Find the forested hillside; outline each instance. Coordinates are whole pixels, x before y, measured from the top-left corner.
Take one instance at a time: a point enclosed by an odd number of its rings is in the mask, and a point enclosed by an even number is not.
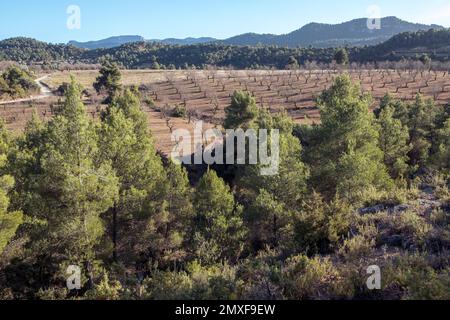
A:
[[[1,41],[0,42],[0,60],[6,60],[13,61],[24,64],[39,63],[48,63],[61,61],[70,62],[74,62],[80,59],[84,50],[76,48],[75,47],[62,44],[55,45],[27,38],[13,38]]]
[[[327,62],[332,60],[336,49],[297,49],[279,48],[274,46],[270,47],[260,47],[234,46],[214,44],[203,44],[187,46],[174,46],[155,44],[135,43],[125,45],[121,47],[107,50],[90,51],[85,53],[82,57],[86,62],[98,61],[99,57],[105,56],[109,56],[120,63],[129,68],[156,68],[160,67],[171,68],[189,68],[191,67],[202,68],[208,65],[220,67],[232,67],[238,69],[271,67],[284,69],[290,61],[290,57],[294,56],[302,62],[309,61]]]
[[[383,42],[395,35],[405,32],[416,32],[421,30],[438,29],[443,28],[435,25],[427,25],[410,23],[394,17],[387,17],[380,19],[380,29],[369,29],[367,26],[367,18],[357,19],[339,24],[310,23],[299,29],[290,33],[283,35],[246,34],[237,36],[223,41],[224,43],[234,45],[276,45],[284,47],[309,47],[322,48],[348,46],[356,46],[375,45]]]
[[[450,59],[450,29],[438,30],[433,30],[403,33],[395,36],[389,40],[379,45],[362,49],[353,56],[354,59],[360,61],[366,61],[378,56],[377,60],[397,60],[404,57],[409,58],[419,55],[427,54],[429,56],[433,59],[446,60]]]
[[[133,69],[142,68],[165,69],[184,68],[203,68],[207,66],[230,67],[238,69],[257,68],[273,68],[284,69],[294,61],[303,66],[307,61],[319,63],[330,63],[336,59],[336,48],[330,48],[291,48],[272,46],[234,46],[222,44],[199,44],[182,46],[143,42],[129,43],[116,48],[91,50],[78,49],[72,46],[48,44],[31,39],[22,38],[0,41],[0,60],[9,60],[27,64],[37,63],[51,65],[56,62],[95,64],[100,62],[106,57],[111,58],[124,67]],[[406,59],[417,61],[425,55],[434,61],[450,61],[450,30],[430,30],[413,33],[404,33],[396,36],[382,44],[370,47],[351,47],[346,49],[349,56],[350,62],[366,63],[370,62],[395,61]]]
[[[202,44],[183,46],[141,42],[126,44],[116,48],[91,50],[78,49],[72,46],[62,45],[53,45],[31,39],[17,38],[0,41],[0,59],[9,60],[27,64],[36,63],[70,62],[85,63],[97,63],[108,56],[126,68],[189,68],[193,67],[202,68],[207,65],[214,65],[220,67],[251,68],[262,67],[275,67],[283,69],[289,62],[290,56],[296,56],[300,61],[313,60],[320,62],[332,61],[335,49],[291,49],[274,47],[243,47],[214,44]]]

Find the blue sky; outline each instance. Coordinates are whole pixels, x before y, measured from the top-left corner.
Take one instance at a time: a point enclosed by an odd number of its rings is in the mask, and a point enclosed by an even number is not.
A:
[[[247,32],[282,34],[295,30],[310,22],[337,23],[356,18],[368,16],[367,10],[369,6],[376,5],[380,8],[382,17],[394,15],[411,22],[434,23],[450,27],[450,0],[284,0],[70,0],[0,0],[0,39],[18,36],[32,37],[40,40],[59,43],[71,40],[83,41],[100,39],[116,35],[143,35],[146,39],[175,37],[180,38],[205,36],[224,38]],[[66,12],[68,5],[77,5],[81,11],[81,28],[73,30],[67,29],[67,20],[69,16]]]

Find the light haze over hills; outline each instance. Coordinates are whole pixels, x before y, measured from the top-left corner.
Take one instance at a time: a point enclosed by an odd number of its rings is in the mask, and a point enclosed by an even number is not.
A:
[[[436,29],[443,29],[443,27],[438,25],[428,25],[408,22],[394,17],[386,17],[381,19],[381,29],[369,29],[367,26],[367,18],[356,19],[339,24],[310,23],[297,30],[287,34],[278,35],[272,34],[265,34],[247,33],[235,36],[224,40],[207,37],[195,38],[191,37],[183,39],[172,38],[144,40],[143,36],[118,36],[96,41],[82,42],[72,41],[68,42],[76,47],[88,49],[109,48],[117,47],[125,43],[146,41],[157,42],[173,45],[189,45],[203,43],[217,42],[232,45],[254,46],[259,45],[275,45],[285,47],[325,47],[356,46],[373,45],[381,43],[398,34],[405,32],[413,32],[421,30]]]

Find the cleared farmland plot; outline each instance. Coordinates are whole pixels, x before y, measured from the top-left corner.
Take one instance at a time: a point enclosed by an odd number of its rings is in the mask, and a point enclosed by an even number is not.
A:
[[[223,117],[223,110],[229,103],[232,93],[236,90],[244,90],[250,92],[256,99],[258,105],[269,108],[274,112],[284,109],[298,122],[310,122],[319,120],[318,110],[315,106],[315,100],[322,91],[329,87],[335,77],[342,72],[338,71],[221,71],[214,70],[200,71],[149,71],[124,71],[122,81],[124,86],[138,85],[144,97],[152,99],[159,108],[181,105],[203,118],[207,118],[214,122],[220,122]],[[354,81],[361,83],[363,91],[371,93],[376,102],[388,93],[399,99],[410,101],[419,93],[432,98],[439,104],[447,104],[450,100],[450,77],[447,72],[422,71],[368,70],[348,71]],[[85,87],[90,88],[97,75],[95,71],[81,71],[73,74]],[[47,82],[48,86],[54,88],[70,79],[69,73],[61,73],[50,76]]]
[[[230,98],[235,90],[244,90],[250,92],[255,98],[259,106],[268,108],[273,112],[285,110],[298,123],[310,123],[320,121],[319,114],[315,101],[322,91],[328,88],[336,76],[343,72],[326,70],[314,71],[261,71],[247,70],[243,71],[203,70],[173,71],[127,70],[122,72],[122,85],[127,86],[138,85],[144,101],[152,100],[156,107],[150,108],[145,102],[142,109],[148,114],[152,131],[158,148],[165,154],[172,150],[171,131],[181,128],[192,129],[192,119],[204,120],[208,126],[220,124],[224,116],[224,109],[230,102]],[[450,75],[446,72],[423,71],[368,70],[347,71],[353,80],[360,83],[363,91],[372,94],[375,103],[387,93],[399,99],[411,101],[420,93],[435,100],[439,104],[447,104],[450,100]],[[14,131],[23,130],[35,107],[43,119],[50,119],[54,111],[52,106],[59,98],[53,97],[31,103],[20,103],[12,105],[4,105],[0,107],[0,115],[5,121],[8,128]],[[44,81],[51,89],[55,89],[64,82],[69,82],[72,74],[88,91],[93,91],[92,85],[98,75],[98,71],[79,71],[77,72],[63,72],[52,74]],[[182,105],[193,119],[171,118],[158,110],[170,109]],[[96,101],[88,99],[85,102],[90,116],[97,120],[102,107]]]

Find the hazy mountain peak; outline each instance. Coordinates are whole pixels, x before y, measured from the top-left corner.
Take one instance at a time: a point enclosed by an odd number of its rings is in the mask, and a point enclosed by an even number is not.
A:
[[[189,38],[180,39],[176,38],[158,39],[152,39],[147,41],[171,45],[191,45],[196,44],[213,42],[217,41],[217,39],[208,37],[199,37],[201,38],[187,37]]]
[[[96,41],[83,42],[71,41],[70,40],[69,44],[79,48],[92,49],[107,48],[111,48],[120,46],[127,43],[134,42],[140,42],[145,40],[142,36],[132,35],[123,35],[121,36],[116,36]]]
[[[402,32],[414,32],[422,30],[435,29],[443,29],[443,26],[433,25],[428,25],[408,22],[393,16],[389,16],[381,19],[381,29],[369,29],[367,26],[367,18],[359,18],[337,24],[331,24],[312,22],[305,25],[299,29],[286,34],[280,35],[270,34],[246,33],[223,40],[207,37],[194,38],[190,37],[183,39],[170,38],[166,39],[153,39],[148,41],[171,45],[190,45],[214,42],[220,42],[225,44],[234,45],[252,46],[259,45],[274,45],[290,47],[327,47],[375,45],[381,43]],[[79,48],[92,49],[117,47],[126,43],[146,41],[140,36],[119,36],[97,41],[83,42],[72,41],[68,43]]]
[[[347,45],[354,46],[372,45],[382,43],[397,34],[404,32],[413,32],[421,30],[436,29],[442,29],[443,27],[435,25],[427,25],[407,22],[393,16],[381,18],[381,29],[369,29],[367,26],[367,18],[360,18],[337,24],[330,24],[313,22],[307,24],[301,28],[285,35],[277,35],[244,34],[223,41],[228,44],[237,45],[242,45],[255,44],[255,38],[260,43],[268,45],[274,45],[292,47],[305,47],[309,46],[318,47],[334,47]]]

